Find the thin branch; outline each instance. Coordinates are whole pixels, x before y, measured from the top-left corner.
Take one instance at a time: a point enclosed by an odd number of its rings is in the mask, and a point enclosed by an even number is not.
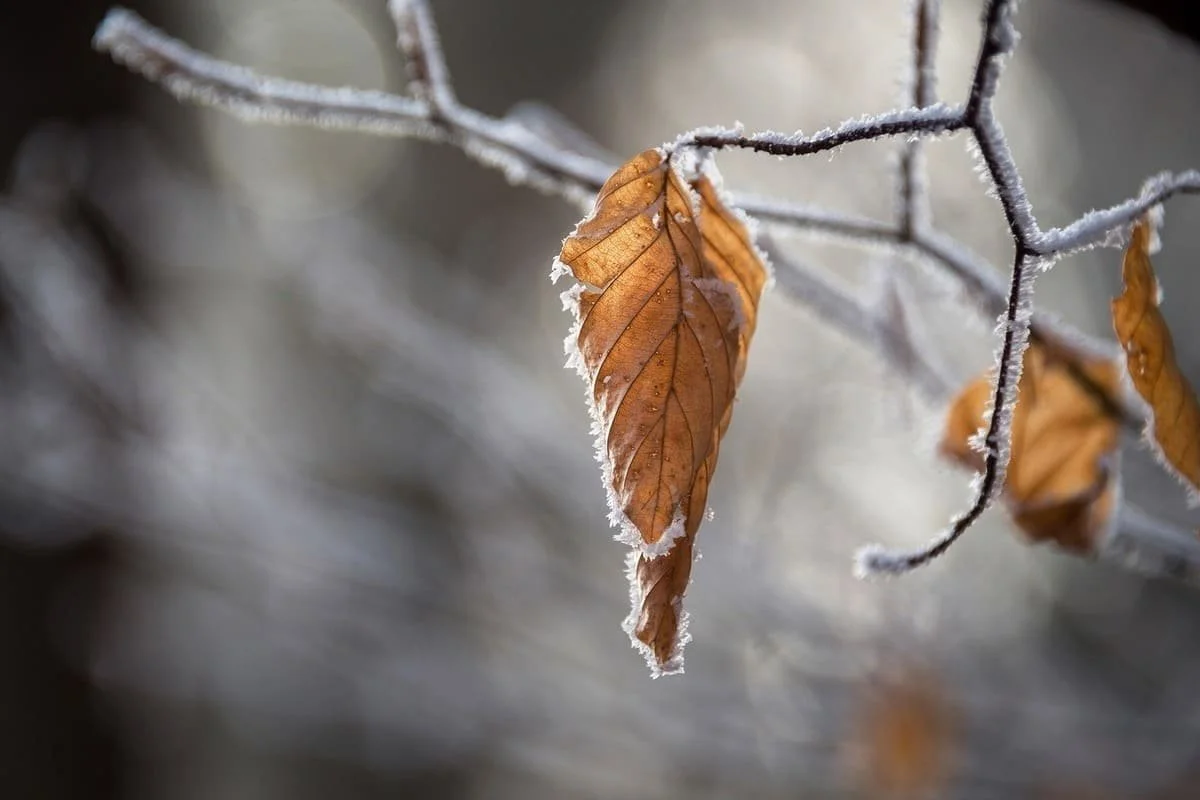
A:
[[[1064,227],[1051,229],[1043,233],[1034,243],[1033,251],[1039,255],[1055,255],[1060,257],[1102,244],[1108,244],[1114,232],[1125,228],[1152,208],[1178,194],[1192,194],[1200,192],[1200,171],[1189,170],[1178,174],[1163,173],[1148,180],[1139,196],[1102,210],[1091,211]]]
[[[911,100],[913,106],[919,108],[929,107],[936,103],[936,72],[935,68],[940,0],[916,0],[913,16],[913,56]],[[917,231],[927,228],[931,217],[926,187],[922,140],[914,138],[906,142],[901,151],[899,170],[898,230],[904,240],[911,241]]]
[[[1097,555],[1103,561],[1113,563],[1151,577],[1164,577],[1200,586],[1200,541],[1193,531],[1154,517],[1143,510],[1128,503],[1122,503],[1118,513],[1117,524],[1108,537],[1097,545]]]
[[[993,112],[993,100],[1006,59],[1015,46],[1017,37],[1011,18],[1015,0],[988,0],[984,16],[984,30],[978,60],[965,115],[999,199],[1012,236],[1016,245],[1032,252],[1032,245],[1041,235],[1034,217],[1019,174],[1002,129]]]
[[[983,108],[990,104],[995,95],[1003,65],[1003,59],[1013,51],[1016,41],[1016,33],[1011,21],[1014,0],[986,0],[982,18],[982,37],[968,94],[966,116],[969,121],[977,120]]]
[[[940,11],[940,0],[917,0],[914,17],[913,68],[913,105],[920,108],[930,106],[937,102],[936,91],[936,58]]]
[[[768,131],[745,135],[738,129],[701,129],[685,135],[676,141],[674,148],[697,147],[716,149],[738,148],[780,156],[802,156],[835,149],[850,143],[903,135],[924,137],[951,133],[968,127],[963,109],[942,104],[935,104],[927,107],[896,110],[846,121],[835,128],[829,128],[808,136],[801,133],[790,134]]]

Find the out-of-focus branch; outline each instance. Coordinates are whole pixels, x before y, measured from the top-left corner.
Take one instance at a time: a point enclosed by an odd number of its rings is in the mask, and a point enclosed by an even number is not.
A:
[[[914,10],[911,103],[915,108],[931,107],[936,101],[936,74],[935,67],[940,8],[940,0],[917,0]],[[917,232],[929,226],[930,216],[921,140],[914,138],[905,143],[900,153],[898,219],[897,225],[900,235],[911,242]]]

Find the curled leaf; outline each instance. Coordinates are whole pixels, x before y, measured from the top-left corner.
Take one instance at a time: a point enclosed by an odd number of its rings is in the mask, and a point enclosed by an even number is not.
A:
[[[766,273],[743,222],[723,205],[714,186],[705,175],[688,186],[660,151],[652,148],[623,165],[603,186],[592,212],[564,242],[553,276],[570,272],[580,284],[564,293],[564,305],[575,313],[576,323],[566,341],[569,361],[585,379],[612,524],[621,530],[617,538],[635,547],[630,569],[634,607],[626,627],[657,675],[681,670],[686,618],[680,604],[690,576],[694,536],[705,513],[709,485],[716,467],[720,440],[730,420],[736,388],[745,370],[746,354]]]
[[[1108,361],[1099,360],[1071,366],[1040,344],[1031,344],[1026,353],[1012,428],[1012,448],[1003,498],[1018,527],[1034,542],[1053,541],[1068,551],[1091,553],[1114,517],[1117,498],[1117,447],[1119,440],[1119,421],[1098,391],[1110,398],[1120,397],[1119,367]],[[942,454],[974,470],[983,468],[983,456],[971,444],[990,405],[992,390],[988,374],[974,379],[953,401],[948,412],[940,446]],[[1090,387],[1071,372],[1078,369],[1090,380]]]
[[[1124,256],[1122,274],[1124,284],[1122,294],[1112,301],[1112,317],[1115,333],[1125,352],[1128,374],[1134,387],[1152,411],[1152,436],[1162,459],[1193,493],[1200,492],[1200,410],[1194,390],[1182,374],[1176,361],[1171,333],[1159,309],[1160,295],[1158,283],[1149,257],[1151,232],[1147,221],[1141,221],[1134,226],[1131,240]]]

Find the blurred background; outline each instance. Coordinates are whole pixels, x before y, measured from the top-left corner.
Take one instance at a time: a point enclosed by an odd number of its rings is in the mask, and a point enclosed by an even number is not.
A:
[[[9,3],[0,18],[0,465],[0,795],[6,798],[762,798],[915,797],[1178,798],[1200,796],[1200,593],[1024,545],[996,512],[936,565],[901,581],[862,583],[851,578],[850,556],[861,543],[922,543],[967,501],[966,477],[933,458],[941,409],[924,405],[884,363],[782,296],[769,294],[713,493],[687,604],[693,615],[686,676],[653,681],[618,625],[628,610],[622,548],[611,540],[578,377],[561,368],[568,319],[546,274],[578,210],[517,186],[446,147],[353,134],[257,127],[179,103],[89,49],[106,2]],[[900,103],[909,45],[908,1],[884,0],[590,2],[432,2],[460,98],[476,109],[585,130],[615,161],[704,123],[808,131]],[[1043,227],[1128,196],[1155,171],[1200,166],[1200,57],[1182,3],[1025,2],[1017,19],[1023,37],[997,103]],[[382,0],[145,0],[131,5],[154,24],[218,56],[293,79],[403,91],[405,77]],[[893,209],[894,142],[789,162],[736,154],[721,159],[728,186],[885,218]],[[933,270],[799,237],[786,250],[855,287],[880,267],[905,271],[924,336],[949,374],[965,381],[990,363],[990,322],[956,302]],[[929,148],[935,222],[1000,266],[1010,262],[1006,230],[961,138]],[[1200,320],[1186,312],[1200,250],[1200,209],[1186,199],[1170,205],[1158,269],[1184,370],[1200,377]],[[1064,261],[1039,281],[1038,304],[1104,336],[1120,255],[1110,249]],[[978,39],[978,1],[946,0],[939,63],[943,98],[963,96]],[[1167,518],[1196,525],[1174,485],[1132,448],[1125,458],[1125,494]]]

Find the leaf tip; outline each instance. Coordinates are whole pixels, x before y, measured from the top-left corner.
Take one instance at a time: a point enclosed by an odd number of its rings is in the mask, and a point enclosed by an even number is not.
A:
[[[683,594],[671,598],[670,605],[676,621],[672,632],[670,646],[664,649],[656,649],[653,643],[643,639],[643,623],[644,607],[649,589],[643,587],[638,567],[642,557],[640,549],[633,549],[626,555],[626,573],[630,586],[630,612],[622,624],[622,628],[629,637],[632,648],[644,657],[652,679],[673,675],[684,675],[684,649],[692,638],[689,628],[690,614],[683,609]]]

